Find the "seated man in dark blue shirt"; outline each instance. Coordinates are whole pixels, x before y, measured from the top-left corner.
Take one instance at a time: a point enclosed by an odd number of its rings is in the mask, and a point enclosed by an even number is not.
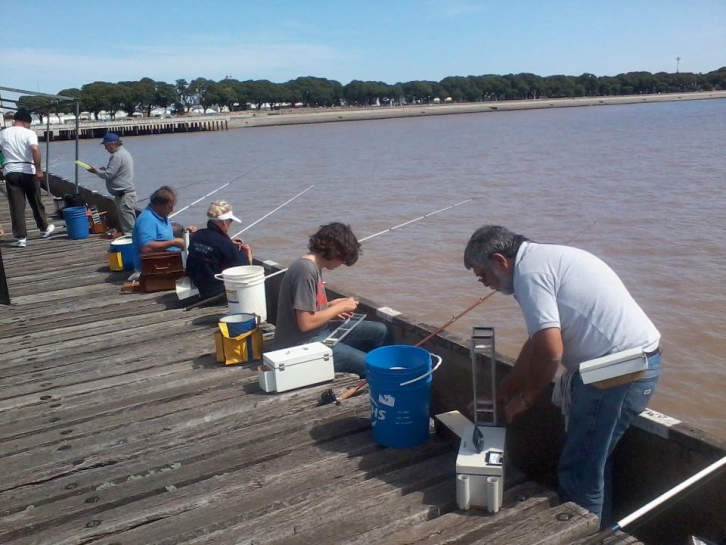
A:
[[[198,230],[192,237],[190,241],[186,266],[186,273],[197,288],[202,299],[206,299],[225,293],[225,287],[223,282],[215,278],[214,274],[219,274],[229,267],[250,265],[252,258],[250,247],[238,239],[231,239],[228,234],[229,227],[233,221],[241,222],[232,212],[231,206],[226,201],[217,201],[210,205],[207,213],[208,219],[207,228]]]

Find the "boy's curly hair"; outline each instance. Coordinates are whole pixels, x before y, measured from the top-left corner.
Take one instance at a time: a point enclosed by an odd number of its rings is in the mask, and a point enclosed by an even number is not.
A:
[[[335,222],[320,227],[316,233],[310,237],[308,247],[309,251],[322,257],[328,260],[335,259],[339,259],[344,262],[346,266],[351,266],[356,263],[360,254],[362,254],[360,242],[358,242],[349,225]]]

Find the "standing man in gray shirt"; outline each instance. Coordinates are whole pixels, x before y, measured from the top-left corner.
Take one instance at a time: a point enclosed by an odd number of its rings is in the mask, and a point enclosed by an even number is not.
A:
[[[136,219],[136,192],[133,184],[134,168],[132,155],[123,147],[122,141],[116,133],[107,133],[101,143],[111,155],[107,166],[98,168],[91,166],[88,170],[105,180],[107,190],[114,198],[122,232],[128,235],[132,234]]]

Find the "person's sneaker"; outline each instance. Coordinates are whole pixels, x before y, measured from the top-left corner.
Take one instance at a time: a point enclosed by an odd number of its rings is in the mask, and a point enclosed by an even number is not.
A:
[[[25,248],[27,245],[27,239],[25,238],[21,238],[23,239],[18,239],[17,241],[13,246],[21,248]]]
[[[44,239],[48,237],[54,232],[55,228],[54,224],[48,224],[47,228],[45,231],[41,231],[41,235]]]
[[[137,281],[140,277],[141,274],[140,271],[135,271],[134,273],[129,276],[127,280],[130,281]]]

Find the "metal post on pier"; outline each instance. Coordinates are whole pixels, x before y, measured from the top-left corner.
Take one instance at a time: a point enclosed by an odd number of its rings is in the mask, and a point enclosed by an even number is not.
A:
[[[50,195],[49,178],[49,159],[50,129],[50,108],[47,113],[46,128],[46,151],[45,155],[46,161],[44,176],[45,182],[45,189],[48,196]],[[42,120],[42,113],[41,115],[41,122]]]
[[[79,129],[80,107],[80,100],[75,98],[75,160],[78,161],[79,159]],[[75,164],[75,194],[77,195],[79,192],[79,166],[77,162]]]

